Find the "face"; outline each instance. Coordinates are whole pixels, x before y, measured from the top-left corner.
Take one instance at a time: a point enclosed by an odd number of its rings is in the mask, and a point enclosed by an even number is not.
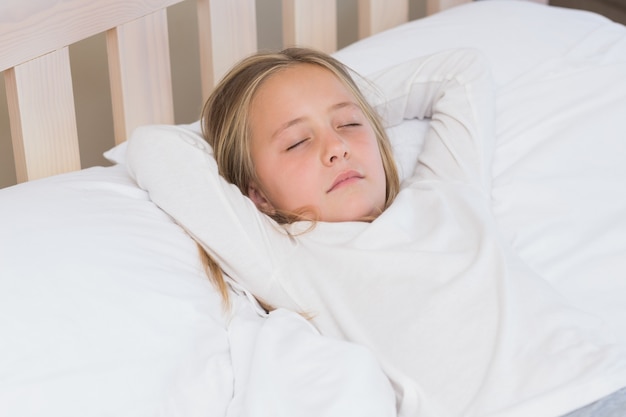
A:
[[[248,196],[265,212],[280,210],[299,213],[303,208],[308,208],[304,216],[328,222],[361,220],[377,216],[384,209],[386,190],[385,173],[375,134],[371,125],[349,89],[329,70],[313,64],[299,64],[280,71],[264,81],[252,100],[250,109],[251,153],[259,183],[250,184]]]

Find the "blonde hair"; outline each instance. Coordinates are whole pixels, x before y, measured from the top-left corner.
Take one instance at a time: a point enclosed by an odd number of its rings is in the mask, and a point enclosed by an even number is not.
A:
[[[365,98],[354,81],[348,68],[330,55],[307,48],[290,48],[277,52],[261,52],[247,57],[234,66],[218,84],[204,105],[201,118],[202,130],[205,139],[212,147],[220,174],[228,181],[237,186],[244,195],[248,194],[249,184],[254,183],[259,184],[251,154],[249,119],[250,105],[260,85],[271,76],[282,70],[296,65],[307,64],[318,65],[332,72],[351,92],[371,125],[375,133],[386,177],[386,198],[384,208],[388,207],[399,192],[399,179],[389,140],[378,115]],[[208,254],[204,253],[203,258],[207,271],[227,303],[228,298],[226,285],[218,265]],[[304,211],[300,213],[274,211],[267,214],[280,224],[291,223],[302,219]]]

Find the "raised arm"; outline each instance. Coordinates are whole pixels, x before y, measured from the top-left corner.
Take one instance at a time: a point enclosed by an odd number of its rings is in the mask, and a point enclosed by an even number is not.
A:
[[[490,190],[492,152],[495,144],[495,121],[494,86],[488,63],[480,52],[470,49],[457,49],[443,52],[409,61],[368,76],[375,88],[366,84],[362,87],[371,102],[383,118],[387,127],[399,124],[403,119],[430,118],[431,122],[418,163],[414,177],[468,182]]]
[[[237,187],[225,181],[219,174],[210,148],[198,133],[184,126],[147,126],[136,129],[129,140],[127,152],[127,164],[130,175],[137,181],[138,185],[149,193],[150,199],[177,222],[217,260],[225,273],[237,281],[253,293],[262,297],[271,291],[275,294],[273,275],[280,257],[287,255],[291,249],[282,229],[260,212],[248,198],[242,195]]]

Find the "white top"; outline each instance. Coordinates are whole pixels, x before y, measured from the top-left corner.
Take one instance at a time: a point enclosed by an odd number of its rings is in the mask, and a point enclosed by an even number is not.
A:
[[[191,130],[179,127],[148,127],[137,130],[129,142],[127,161],[131,173],[154,201],[197,239],[220,263],[227,274],[267,303],[311,314],[313,323],[322,333],[364,344],[375,353],[395,388],[400,416],[510,416],[557,417],[626,385],[626,362],[601,322],[592,315],[576,309],[521,260],[501,237],[491,212],[490,162],[494,144],[494,87],[484,58],[473,50],[453,50],[414,60],[384,71],[370,78],[386,98],[383,103],[367,92],[390,126],[410,118],[432,118],[415,173],[405,182],[395,202],[374,222],[319,223],[311,230],[303,222],[289,226],[291,235],[255,209],[254,204],[219,176],[207,145]]]

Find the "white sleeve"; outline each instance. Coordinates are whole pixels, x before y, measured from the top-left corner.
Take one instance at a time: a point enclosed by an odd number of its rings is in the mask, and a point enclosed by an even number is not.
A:
[[[365,85],[364,89],[368,98],[384,120],[386,127],[397,125],[404,119],[417,119],[431,118],[430,128],[427,134],[414,177],[469,182],[489,190],[492,153],[495,143],[495,121],[494,86],[488,63],[479,51],[471,49],[456,49],[418,58],[381,71],[367,77],[372,82],[374,89]]]
[[[150,199],[177,222],[217,260],[225,273],[240,283],[254,294],[262,297],[271,292],[276,296],[277,289],[273,274],[282,257],[290,250],[289,239],[285,239],[284,232],[276,223],[257,210],[253,202],[243,195],[235,185],[229,183],[218,174],[217,165],[209,145],[196,132],[181,126],[159,125],[140,127],[134,131],[128,142],[126,161],[129,172],[141,188],[148,191]]]

